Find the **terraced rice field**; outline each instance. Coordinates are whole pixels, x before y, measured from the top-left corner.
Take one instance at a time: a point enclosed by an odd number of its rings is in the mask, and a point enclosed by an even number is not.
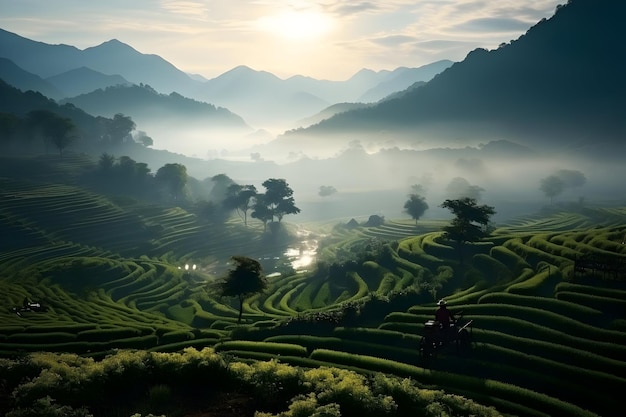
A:
[[[0,354],[7,356],[38,350],[72,352],[99,357],[119,348],[176,351],[186,347],[214,346],[216,350],[242,359],[263,360],[270,358],[305,367],[331,365],[367,372],[379,371],[403,376],[496,406],[500,411],[521,415],[612,415],[621,406],[619,397],[607,394],[606,387],[620,393],[626,386],[626,271],[608,275],[574,268],[580,256],[593,254],[622,262],[626,256],[626,208],[587,208],[578,212],[526,217],[500,226],[488,240],[467,245],[463,263],[459,262],[457,248],[443,238],[439,223],[416,225],[411,221],[389,221],[380,227],[332,228],[328,225],[305,225],[320,237],[319,258],[327,266],[294,275],[270,277],[268,290],[244,300],[242,324],[237,325],[238,303],[217,297],[210,286],[215,265],[235,254],[257,257],[282,249],[264,242],[259,224],[247,228],[235,219],[218,228],[203,223],[188,211],[139,203],[121,204],[73,185],[52,185],[0,177],[0,231],[5,237],[0,247],[0,303]],[[437,298],[446,297],[451,309],[473,323],[471,349],[459,353],[451,346],[444,347],[433,360],[421,357],[418,349],[426,321],[432,318]],[[23,307],[24,299],[43,303],[48,311],[14,311],[11,307]],[[184,264],[198,264],[198,270],[184,270]]]

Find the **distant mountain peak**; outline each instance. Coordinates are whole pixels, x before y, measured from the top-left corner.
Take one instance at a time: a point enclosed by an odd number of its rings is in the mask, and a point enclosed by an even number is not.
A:
[[[115,38],[113,38],[108,41],[103,42],[101,45],[108,44],[122,44],[124,43]]]
[[[106,41],[96,46],[87,48],[84,50],[86,51],[98,49],[102,50],[103,49],[109,49],[114,50],[123,49],[137,53],[140,53],[129,45],[114,38],[108,41]]]
[[[368,79],[376,76],[376,71],[367,68],[363,68],[357,72],[351,77],[350,76],[349,80],[364,79]]]
[[[252,68],[245,65],[239,65],[224,73],[217,77],[217,79],[229,80],[258,79],[262,76],[265,81],[273,80],[272,81],[280,79],[273,74],[269,72],[256,70]]]
[[[255,72],[257,71],[247,65],[243,65],[243,64],[237,66],[230,70],[233,71],[250,71]]]

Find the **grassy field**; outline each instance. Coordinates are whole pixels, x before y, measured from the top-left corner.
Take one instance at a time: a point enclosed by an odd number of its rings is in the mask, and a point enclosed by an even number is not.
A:
[[[325,222],[300,225],[319,241],[317,265],[294,275],[272,275],[266,292],[249,297],[243,304],[243,322],[237,323],[238,305],[234,300],[218,298],[208,284],[218,276],[229,256],[240,254],[260,259],[285,250],[285,243],[269,240],[258,222],[247,227],[235,218],[218,227],[203,222],[188,210],[126,199],[106,197],[63,179],[87,163],[80,159],[67,158],[45,178],[0,176],[0,303],[0,356],[12,360],[34,352],[54,352],[101,360],[125,348],[157,353],[210,348],[217,354],[247,364],[274,360],[286,366],[308,369],[331,366],[369,376],[379,373],[408,378],[423,387],[434,387],[514,415],[612,415],[621,406],[619,397],[608,393],[626,390],[626,271],[576,270],[577,258],[593,255],[623,263],[626,258],[626,207],[583,207],[575,211],[556,211],[527,216],[499,226],[487,240],[466,245],[462,264],[456,247],[442,237],[440,221],[417,224],[412,220],[388,220],[379,227],[353,226]],[[452,346],[443,347],[434,358],[422,358],[418,349],[426,321],[433,318],[436,300],[444,296],[454,312],[462,312],[464,322],[472,320],[470,349],[459,352]],[[42,303],[47,311],[25,310],[25,301]],[[197,265],[197,269],[185,269],[184,265]]]

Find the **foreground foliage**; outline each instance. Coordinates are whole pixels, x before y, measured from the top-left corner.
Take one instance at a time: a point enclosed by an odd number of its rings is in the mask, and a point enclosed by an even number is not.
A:
[[[243,407],[251,409],[256,417],[329,416],[432,416],[451,415],[496,416],[501,415],[493,408],[484,406],[461,396],[447,394],[442,391],[424,388],[410,378],[399,378],[378,373],[362,374],[350,370],[328,367],[309,369],[288,365],[275,360],[248,363],[235,361],[208,348],[200,350],[189,348],[180,353],[161,353],[141,351],[120,351],[98,361],[72,354],[34,353],[17,360],[0,359],[0,403],[6,407],[3,411],[7,417],[46,416],[110,416],[148,414],[184,415],[194,410],[208,412],[219,408],[220,392],[238,392],[245,399]]]

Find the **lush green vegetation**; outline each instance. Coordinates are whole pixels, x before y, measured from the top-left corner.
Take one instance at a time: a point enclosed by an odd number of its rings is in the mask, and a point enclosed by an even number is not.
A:
[[[620,407],[619,398],[608,394],[626,389],[626,271],[576,270],[576,259],[594,254],[622,265],[626,255],[626,207],[580,207],[575,211],[552,211],[511,221],[480,240],[464,243],[463,258],[442,232],[443,222],[385,221],[383,225],[303,224],[319,242],[317,264],[299,273],[271,260],[289,246],[289,224],[282,223],[283,234],[266,231],[262,221],[231,216],[219,222],[205,220],[194,207],[106,192],[82,182],[96,163],[83,156],[64,155],[63,159],[47,158],[38,170],[8,176],[8,168],[0,169],[0,234],[5,237],[0,243],[0,356],[0,410],[10,416],[45,415],[130,415],[134,413],[180,415],[189,410],[216,407],[227,391],[238,392],[241,415],[276,416],[339,415],[610,415]],[[442,350],[435,360],[424,361],[417,350],[426,320],[432,319],[436,299],[442,298],[466,320],[473,320],[471,350],[460,355],[451,347]],[[269,277],[266,290],[240,300],[221,297],[211,284],[228,269],[226,262],[233,254],[259,259]],[[43,304],[45,311],[27,308],[29,302]],[[115,410],[108,409],[110,397],[118,399]]]

